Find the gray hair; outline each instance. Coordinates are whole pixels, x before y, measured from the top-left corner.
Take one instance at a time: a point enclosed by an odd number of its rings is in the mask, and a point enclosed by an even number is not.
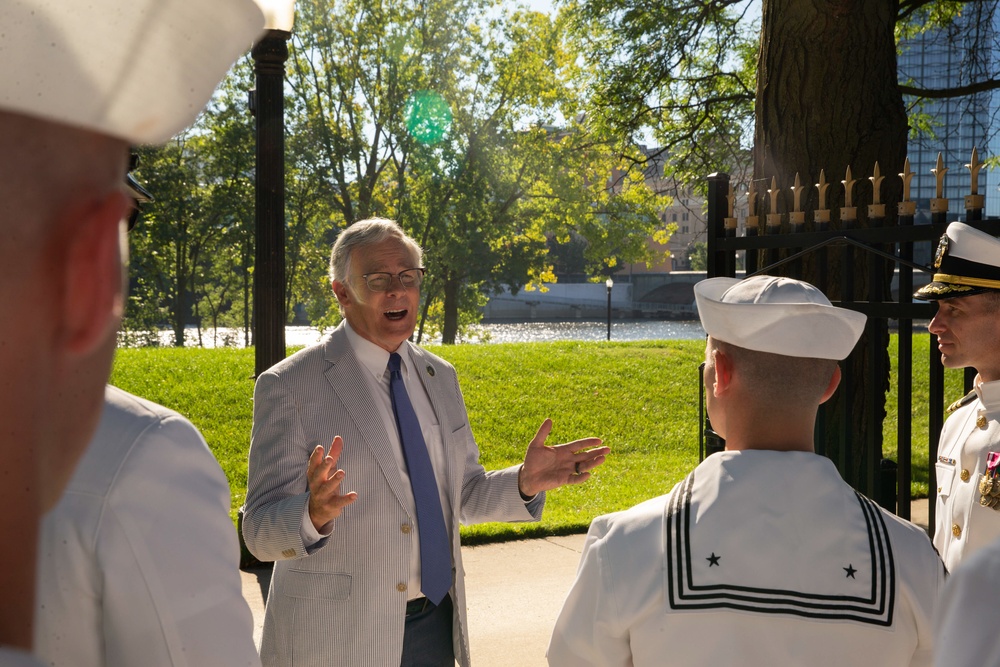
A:
[[[422,250],[419,244],[413,239],[393,220],[382,218],[371,218],[353,223],[340,233],[332,248],[329,265],[329,276],[331,281],[347,282],[350,272],[350,261],[353,250],[377,244],[389,239],[397,239],[410,249],[414,257],[416,267],[422,265]]]

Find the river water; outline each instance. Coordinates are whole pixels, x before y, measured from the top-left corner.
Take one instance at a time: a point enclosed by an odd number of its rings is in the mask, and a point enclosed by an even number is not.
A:
[[[500,343],[556,341],[595,341],[607,339],[607,321],[572,321],[560,322],[498,323],[478,325],[470,339],[461,341],[465,343]],[[698,321],[612,320],[611,341],[624,341],[678,339],[704,339],[705,333]],[[291,347],[311,345],[321,339],[321,334],[316,328],[307,326],[288,326],[286,330],[286,346]],[[202,329],[202,340],[204,347],[224,346],[227,340],[231,346],[242,346],[243,337],[241,331],[220,329],[214,337],[211,329]],[[192,326],[186,329],[185,338],[187,346],[198,346],[197,329]],[[162,331],[160,336],[161,344],[166,346],[173,345],[173,331]],[[431,339],[425,342],[435,343],[440,340]]]

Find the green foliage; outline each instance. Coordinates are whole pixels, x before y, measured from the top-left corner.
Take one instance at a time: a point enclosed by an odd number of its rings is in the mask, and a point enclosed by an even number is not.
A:
[[[688,254],[690,265],[690,269],[694,271],[705,271],[707,268],[707,243],[703,242],[695,242],[690,246]]]
[[[587,240],[590,266],[647,258],[643,239],[655,229],[655,197],[634,180],[610,192],[608,179],[618,164],[602,138],[576,128],[569,133],[555,129],[553,119],[573,117],[581,105],[581,90],[572,85],[578,59],[558,26],[544,14],[522,11],[496,13],[487,3],[397,0],[377,8],[365,0],[312,0],[300,3],[289,77],[291,91],[288,120],[294,139],[294,180],[290,199],[312,207],[292,218],[315,243],[295,243],[294,267],[304,278],[295,297],[331,307],[329,298],[316,302],[319,271],[312,263],[325,228],[327,245],[338,229],[359,219],[379,215],[396,218],[425,248],[427,315],[420,326],[426,331],[440,331],[444,341],[453,342],[487,294],[553,279],[546,251],[547,236],[574,230]]]
[[[761,18],[770,14],[772,23],[796,5],[765,0],[695,0],[691,2],[648,3],[641,0],[567,0],[561,4],[561,19],[568,26],[584,64],[580,69],[579,87],[592,91],[586,101],[587,122],[623,142],[622,153],[629,154],[628,146],[653,138],[667,158],[667,174],[703,192],[705,175],[719,171],[740,175],[736,182],[744,182],[750,177],[755,121],[755,99],[758,89],[777,85],[776,81],[757,82]],[[901,0],[896,6],[895,38],[898,42],[930,30],[952,30],[956,49],[970,54],[969,81],[996,87],[995,68],[976,53],[989,54],[996,49],[996,36],[980,27],[992,24],[996,3],[965,0]],[[833,21],[830,3],[808,2],[794,7],[805,22]],[[825,88],[788,92],[807,109],[824,104]],[[913,138],[935,123],[915,108],[911,126]],[[965,34],[957,34],[956,18],[960,15],[975,15]],[[811,122],[807,114],[801,121],[783,125],[790,132]],[[833,52],[839,49],[830,30],[831,44],[818,52]],[[860,21],[851,11],[835,20]],[[799,58],[795,66],[807,71],[811,64]],[[641,167],[647,162],[639,155],[635,163]]]
[[[253,147],[252,126],[247,120],[244,98],[251,74],[245,60],[234,68],[194,127],[178,135],[162,147],[140,148],[140,163],[136,175],[152,193],[155,201],[144,205],[141,220],[129,236],[131,248],[131,295],[126,316],[130,331],[153,324],[169,324],[175,333],[175,345],[183,345],[183,325],[192,320],[200,323],[203,314],[211,321],[232,320],[235,313],[241,314],[242,326],[250,323],[243,305],[248,298],[253,244]],[[235,303],[241,305],[227,318],[222,317]]]
[[[580,84],[580,55],[561,24],[542,12],[500,10],[488,0],[394,0],[378,6],[367,0],[300,0],[290,47],[286,88],[286,313],[302,304],[309,320],[324,327],[339,319],[326,272],[329,249],[341,229],[362,218],[380,216],[395,218],[426,248],[428,318],[422,325],[450,342],[458,339],[487,294],[554,281],[547,240],[572,234],[583,241],[585,272],[598,274],[622,262],[653,261],[644,239],[669,233],[656,219],[664,200],[651,192],[614,147],[619,139],[579,116],[588,93]],[[138,176],[155,195],[132,239],[132,291],[125,332],[133,342],[156,326],[170,325],[176,346],[183,344],[184,324],[231,324],[248,331],[254,256],[254,121],[247,112],[246,93],[254,85],[249,57],[236,64],[195,126],[159,148],[143,148]]]
[[[901,2],[899,19],[895,25],[895,33],[897,42],[913,38],[929,31],[951,27],[962,13],[965,6],[969,4],[966,0],[934,0],[929,2],[925,0],[920,2]]]
[[[623,141],[623,153],[630,154],[627,146],[651,132],[667,159],[667,173],[683,184],[701,184],[708,173],[725,170],[732,174],[746,169],[752,140],[758,25],[747,18],[749,3],[734,0],[681,3],[669,3],[669,7],[632,0],[571,0],[564,5],[564,16],[586,65],[581,71],[581,86],[593,91],[587,106],[588,121]],[[645,164],[640,155],[635,162]]]

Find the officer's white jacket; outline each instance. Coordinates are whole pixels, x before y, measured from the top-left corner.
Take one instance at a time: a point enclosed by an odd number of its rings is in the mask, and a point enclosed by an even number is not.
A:
[[[1000,616],[997,612],[997,592],[1000,588],[1000,541],[995,541],[966,560],[949,576],[937,613],[935,640],[935,666],[940,667],[995,667],[1000,665]]]
[[[227,479],[202,437],[190,422],[177,413],[109,386],[99,426],[58,505],[42,520],[34,648],[47,666],[108,667],[169,666],[258,667],[260,662],[253,642],[253,616],[242,594],[238,537],[229,515],[230,497]]]
[[[934,543],[948,570],[953,571],[963,560],[1000,537],[1000,511],[980,505],[979,480],[986,467],[986,458],[990,451],[1000,452],[1000,381],[978,384],[971,400],[955,410],[947,419],[942,430],[935,467],[937,483]]]
[[[728,451],[710,456],[666,496],[655,498],[626,511],[597,518],[591,525],[576,579],[557,620],[547,655],[551,666],[735,665],[886,666],[930,664],[932,651],[932,617],[945,572],[924,531],[884,511],[844,483],[830,460],[808,452]]]

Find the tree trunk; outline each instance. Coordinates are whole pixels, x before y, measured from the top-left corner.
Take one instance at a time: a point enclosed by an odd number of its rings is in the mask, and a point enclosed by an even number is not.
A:
[[[873,186],[870,177],[877,161],[884,179],[879,190],[888,216],[874,224],[896,225],[895,204],[900,199],[902,184],[898,176],[906,155],[907,119],[897,81],[894,27],[898,2],[891,0],[763,0],[756,106],[754,174],[762,226],[773,201],[766,191],[774,178],[780,194],[774,202],[780,212],[792,211],[792,184],[797,173],[803,186],[801,210],[807,211],[806,229],[813,228],[808,214],[816,207],[820,168],[831,185],[825,208],[832,209],[832,229],[852,226],[840,220],[839,209],[845,201],[843,181],[849,166],[855,183],[852,205],[857,207],[857,227],[869,226],[866,205],[872,203]],[[884,322],[871,322],[854,354],[842,363],[846,379],[826,410],[825,428],[818,435],[818,447],[835,461],[846,480],[867,495],[878,494],[877,469],[881,456],[881,423],[888,386],[887,329]],[[853,300],[881,299],[886,295],[893,268],[887,261],[875,266],[875,273],[882,276],[883,293],[873,294],[868,256],[860,250],[853,251],[853,271],[845,250],[829,249],[767,272],[802,278],[820,287],[833,300],[852,298],[852,294],[841,294],[850,282],[841,280],[846,270],[853,276]],[[866,384],[876,387],[873,407],[865,392]],[[882,358],[871,367],[868,352],[874,348]],[[843,433],[837,415],[849,415]],[[761,267],[777,258],[771,255],[761,258]]]
[[[444,290],[443,311],[442,343],[451,345],[456,343],[458,327],[459,291],[461,283],[457,278],[446,277],[443,286]]]
[[[175,250],[175,289],[173,309],[174,347],[184,347],[185,343],[184,321],[185,301],[186,269],[184,260],[186,249],[183,243],[178,240]]]

